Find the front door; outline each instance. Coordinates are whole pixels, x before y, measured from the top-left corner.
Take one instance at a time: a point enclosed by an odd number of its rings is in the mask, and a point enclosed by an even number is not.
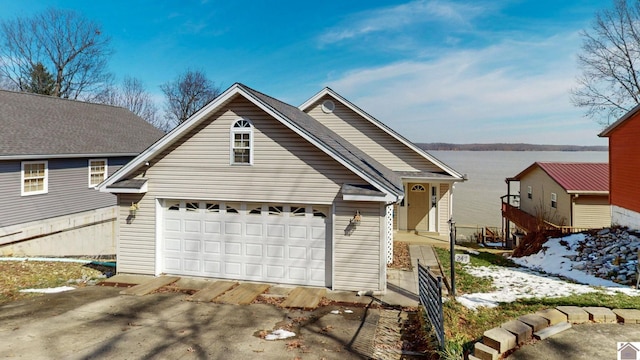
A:
[[[407,229],[409,230],[428,231],[428,213],[430,201],[430,191],[428,191],[428,185],[422,184],[409,183],[408,186],[409,191],[408,202]]]

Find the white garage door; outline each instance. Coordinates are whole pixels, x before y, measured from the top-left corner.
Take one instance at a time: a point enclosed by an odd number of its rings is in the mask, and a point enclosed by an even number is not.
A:
[[[267,204],[235,203],[207,201],[166,200],[164,210],[162,252],[162,272],[170,274],[187,275],[305,285],[326,286],[325,275],[326,260],[325,247],[328,231],[328,209],[315,206]]]

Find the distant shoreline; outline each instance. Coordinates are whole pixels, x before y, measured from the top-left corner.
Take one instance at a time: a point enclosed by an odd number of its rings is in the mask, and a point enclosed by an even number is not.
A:
[[[580,151],[608,151],[608,146],[588,146],[566,145],[545,145],[518,143],[501,143],[479,144],[462,144],[440,143],[416,143],[422,150],[447,151],[567,151],[571,152]]]

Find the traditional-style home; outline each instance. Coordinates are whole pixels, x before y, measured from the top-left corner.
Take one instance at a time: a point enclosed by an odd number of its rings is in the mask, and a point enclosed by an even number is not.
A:
[[[394,222],[398,228],[446,234],[451,213],[453,183],[463,180],[462,176],[331,90],[325,89],[298,108],[237,83],[118,171],[99,186],[100,190],[117,194],[120,207],[118,254],[118,272],[155,275],[170,274],[319,286],[345,290],[386,290],[386,264],[392,254]]]
[[[506,179],[508,192],[507,196],[503,196],[502,212],[505,234],[511,233],[510,223],[514,224],[518,229],[526,233],[540,228],[551,229],[557,229],[567,232],[586,229],[607,227],[611,225],[611,212],[608,200],[609,190],[609,167],[607,163],[580,163],[536,162],[515,176]],[[519,189],[512,189],[511,182],[519,182]],[[518,192],[514,195],[510,194],[513,190]]]
[[[610,195],[610,201],[612,209],[612,224],[624,226],[634,229],[640,229],[640,187],[635,180],[635,176],[640,169],[640,127],[640,105],[634,108],[600,133],[599,137],[609,137]]]
[[[94,190],[97,185],[164,134],[125,108],[102,105],[27,93],[0,91],[0,204],[0,255],[115,255],[115,213],[116,197]]]

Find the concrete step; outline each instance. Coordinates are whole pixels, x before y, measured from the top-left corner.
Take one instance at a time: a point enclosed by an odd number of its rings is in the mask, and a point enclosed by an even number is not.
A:
[[[545,318],[549,321],[549,325],[552,326],[562,322],[566,322],[569,320],[568,319],[567,315],[560,311],[556,309],[545,309],[543,310],[537,311],[535,314],[539,315]]]
[[[500,357],[498,351],[480,342],[476,342],[474,345],[474,351],[473,355],[479,359],[482,360],[496,360]]]
[[[501,327],[508,331],[516,336],[516,342],[519,346],[531,340],[533,332],[530,326],[518,320],[512,320],[501,325]]]
[[[613,309],[612,311],[616,314],[618,321],[619,321],[625,324],[635,324],[640,323],[640,310],[634,309]]]
[[[571,323],[567,322],[562,322],[543,329],[539,331],[534,333],[535,338],[542,340],[568,329],[571,328]]]
[[[549,323],[547,319],[539,315],[533,314],[527,314],[519,317],[518,320],[524,323],[532,328],[533,332],[539,331],[549,326]]]
[[[482,342],[486,345],[496,350],[501,354],[509,350],[514,348],[516,345],[516,336],[508,331],[499,327],[494,328],[484,332]]]
[[[584,307],[583,310],[587,312],[590,320],[596,323],[616,323],[617,319],[616,314],[608,308],[602,307]]]
[[[577,306],[559,306],[555,308],[566,315],[569,322],[578,324],[581,323],[585,323],[589,321],[589,314],[581,308]]]

